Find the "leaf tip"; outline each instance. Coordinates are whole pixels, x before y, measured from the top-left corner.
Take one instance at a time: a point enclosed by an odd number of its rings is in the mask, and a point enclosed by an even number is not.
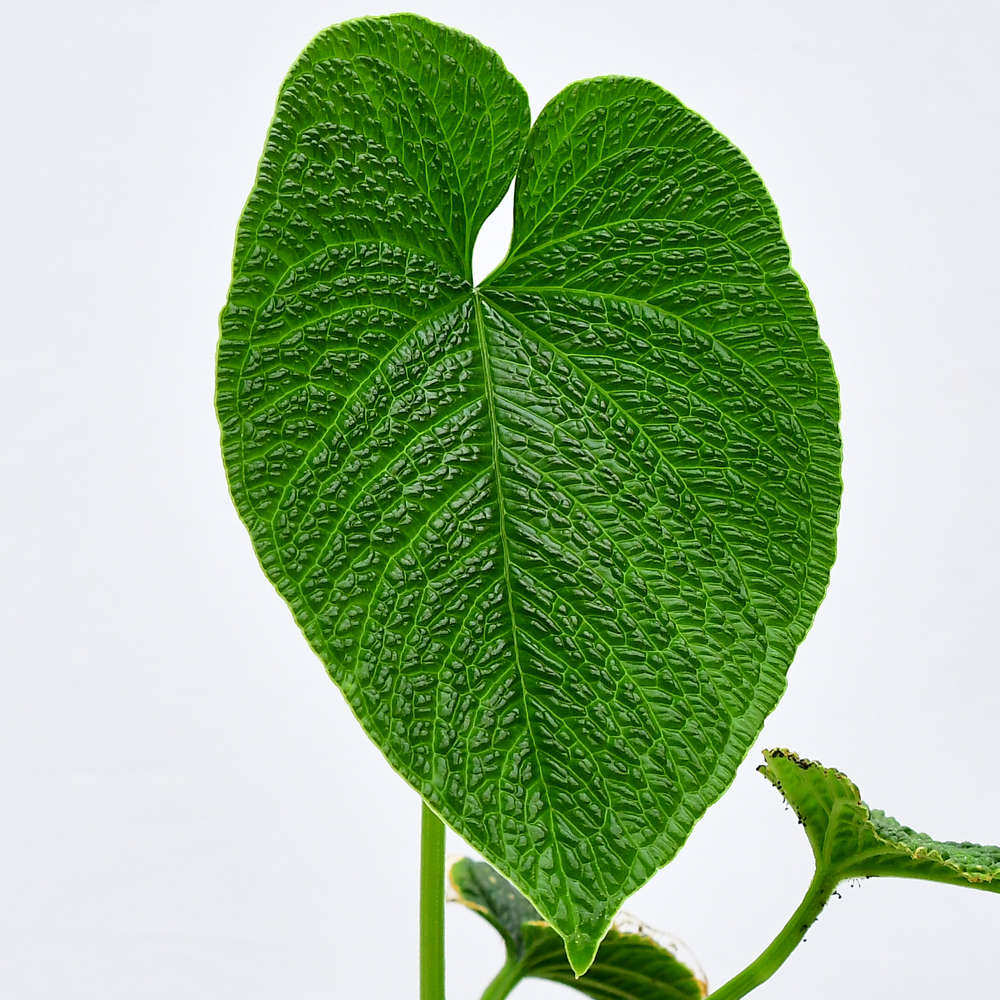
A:
[[[596,939],[592,936],[579,932],[565,939],[566,955],[577,979],[583,976],[589,969],[593,963],[600,943],[600,939]]]

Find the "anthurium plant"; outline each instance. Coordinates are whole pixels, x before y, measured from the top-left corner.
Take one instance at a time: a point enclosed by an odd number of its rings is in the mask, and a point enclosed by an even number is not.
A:
[[[525,977],[546,977],[598,998],[696,998],[707,994],[704,977],[668,942],[635,921],[614,921],[624,899],[673,858],[706,808],[724,792],[784,690],[787,670],[827,590],[842,489],[838,383],[804,283],[792,267],[774,203],[748,160],[708,122],[652,81],[607,76],[569,84],[531,123],[526,93],[495,52],[469,36],[410,14],[349,21],[325,30],[308,45],[285,79],[236,239],[232,284],[221,317],[216,399],[228,485],[263,567],[370,738],[422,798],[421,998],[443,1000],[444,824],[449,824],[487,861],[460,860],[447,874],[453,897],[495,925],[508,956],[483,998],[500,1000]],[[866,807],[848,778],[784,751],[772,751],[762,769],[800,815],[816,855],[816,874],[799,909],[761,957],[710,996],[734,1000],[764,981],[788,955],[842,878],[897,875],[1000,889],[1000,849],[935,842]],[[514,182],[513,237],[505,260],[478,284],[471,273],[476,234]]]

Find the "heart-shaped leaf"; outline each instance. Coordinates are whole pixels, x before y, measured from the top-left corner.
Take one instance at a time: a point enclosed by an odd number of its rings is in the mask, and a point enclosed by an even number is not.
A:
[[[623,77],[574,83],[548,105],[530,131],[526,94],[491,50],[462,34],[407,14],[335,25],[312,41],[284,82],[255,183],[240,221],[230,295],[221,317],[217,402],[231,492],[263,566],[373,741],[437,812],[518,886],[565,939],[574,969],[585,970],[621,901],[673,856],[707,806],[724,790],[784,687],[786,669],[822,598],[832,563],[840,488],[837,384],[807,293],[792,268],[772,201],[746,159],[704,120],[652,83]],[[505,263],[478,288],[471,283],[471,253],[477,232],[517,170],[513,243]]]
[[[498,986],[489,996],[505,995],[522,979],[532,977],[562,983],[598,1000],[700,1000],[708,993],[704,975],[675,952],[681,946],[635,922],[617,919],[600,945],[592,966],[578,979],[567,960],[562,939],[523,895],[485,863],[464,858],[454,862],[449,871],[453,899],[480,914],[500,932],[507,947],[507,961],[495,981]]]
[[[830,886],[848,878],[882,876],[909,877],[1000,892],[1000,847],[962,842],[938,841],[901,824],[880,810],[872,810],[862,801],[857,787],[841,772],[801,758],[785,749],[765,752],[765,763],[759,769],[779,790],[801,820],[812,845],[818,869],[827,873]]]

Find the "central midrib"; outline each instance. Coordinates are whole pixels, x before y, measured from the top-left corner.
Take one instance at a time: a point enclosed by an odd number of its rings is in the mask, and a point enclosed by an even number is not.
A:
[[[561,863],[559,847],[552,821],[552,803],[540,759],[539,750],[532,727],[524,673],[521,664],[511,574],[511,561],[506,528],[505,504],[500,459],[499,425],[496,414],[495,395],[491,360],[487,344],[479,288],[474,288],[472,294],[476,326],[484,376],[484,388],[491,439],[493,472],[496,490],[500,544],[515,666],[517,673],[527,734],[546,806],[547,824],[560,871]]]

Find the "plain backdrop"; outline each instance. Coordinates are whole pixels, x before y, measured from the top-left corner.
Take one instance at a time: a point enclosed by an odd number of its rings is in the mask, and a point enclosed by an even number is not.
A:
[[[301,48],[328,23],[379,11],[327,0],[53,2],[9,9],[0,46],[3,103],[0,434],[0,659],[0,996],[17,1000],[416,998],[418,799],[367,740],[259,568],[225,490],[212,403],[217,314],[226,294],[233,236],[282,77]],[[846,461],[840,549],[828,597],[791,670],[789,690],[727,794],[697,827],[681,855],[628,903],[628,910],[687,941],[717,987],[756,954],[791,913],[811,874],[807,842],[776,794],[754,771],[762,746],[785,745],[847,771],[870,802],[939,837],[999,842],[997,624],[1000,597],[998,304],[1000,14],[995,3],[751,2],[469,3],[426,1],[419,12],[466,30],[496,48],[529,91],[534,114],[569,81],[605,73],[641,74],[662,84],[732,137],[761,172],[779,206],[796,264],[809,286],[842,383]],[[995,895],[915,882],[874,880],[842,892],[761,999],[993,997],[1000,972],[1000,900]],[[470,913],[448,914],[449,1000],[472,999],[502,958],[494,932]],[[480,274],[504,254],[507,203],[476,251]],[[570,997],[566,988],[533,982],[519,989],[522,1000]]]

